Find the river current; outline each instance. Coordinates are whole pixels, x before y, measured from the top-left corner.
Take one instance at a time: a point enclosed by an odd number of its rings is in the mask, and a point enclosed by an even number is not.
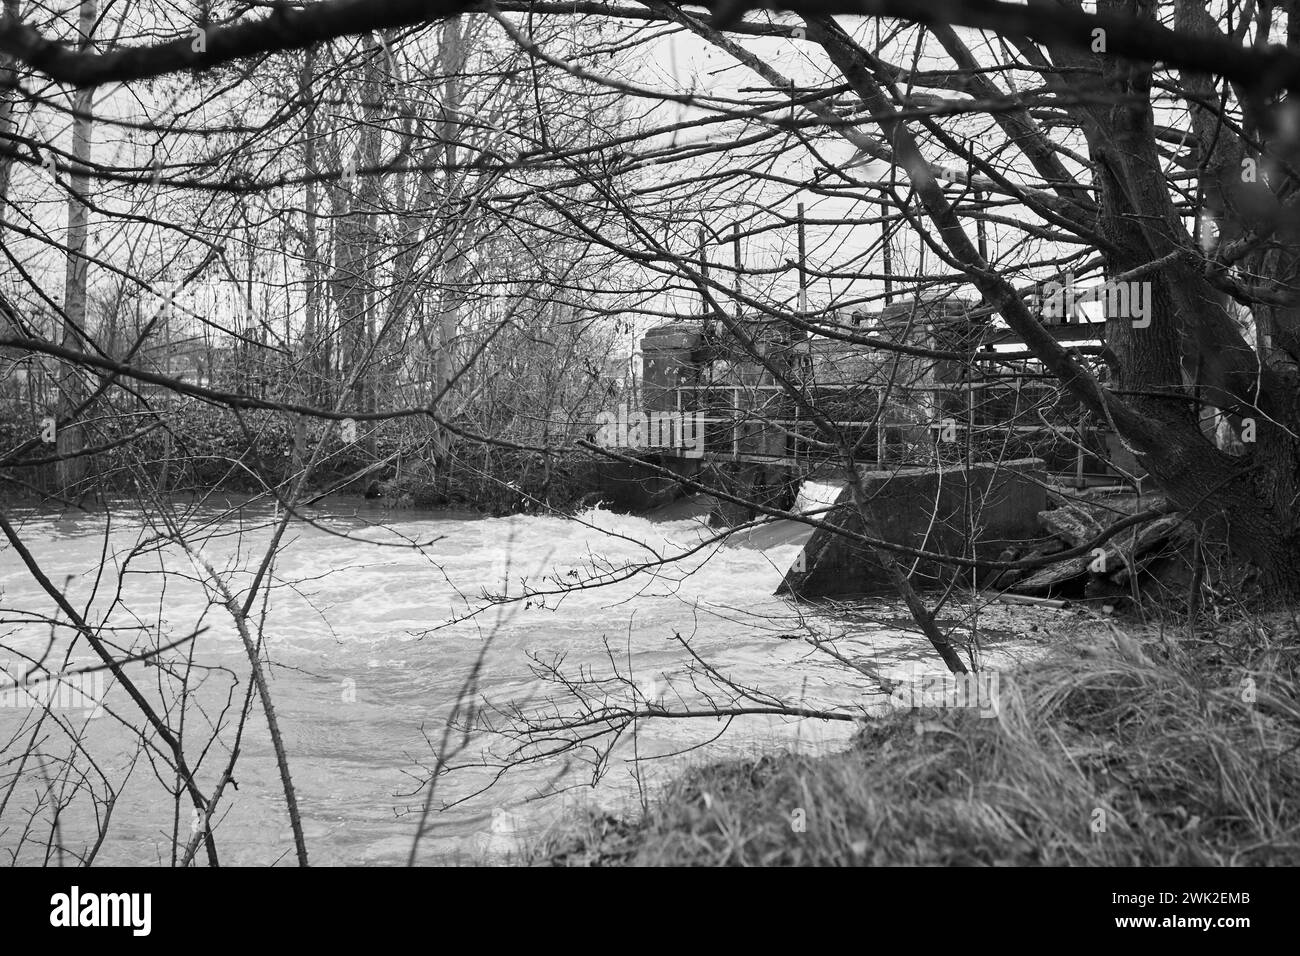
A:
[[[857,713],[879,693],[870,679],[810,647],[800,636],[835,637],[838,653],[882,669],[928,655],[925,644],[887,601],[873,620],[796,604],[773,594],[808,532],[796,524],[763,529],[725,543],[709,541],[718,533],[687,513],[640,517],[593,509],[577,517],[522,515],[497,518],[385,510],[366,503],[346,502],[310,510],[311,522],[291,521],[253,617],[261,620],[270,687],[289,759],[311,863],[398,864],[407,862],[448,715],[479,663],[476,700],[500,709],[495,724],[507,728],[511,703],[536,716],[573,710],[562,689],[536,679],[538,662],[587,681],[613,704],[650,700],[669,709],[699,709],[724,699],[701,675],[702,661],[739,686],[806,706]],[[235,509],[177,504],[174,524],[199,558],[156,536],[167,529],[159,516],[119,511],[65,517],[9,511],[31,553],[74,606],[120,648],[137,653],[202,633],[162,655],[175,665],[192,653],[192,693],[185,703],[185,751],[209,790],[226,764],[248,675],[246,653],[229,615],[202,580],[210,567],[238,594],[248,588],[270,541],[277,515],[263,504]],[[475,733],[450,763],[461,768],[441,778],[415,859],[422,863],[500,859],[582,802],[624,812],[684,765],[781,746],[815,750],[845,745],[855,723],[767,716],[637,720],[596,770],[578,751],[500,772],[508,738]],[[96,865],[170,863],[174,820],[173,780],[143,755],[134,729],[143,724],[128,695],[110,681],[103,687],[103,712],[68,710],[59,715],[82,739],[80,762],[95,760],[91,777],[118,794]],[[294,847],[262,709],[254,703],[235,774],[214,819],[222,863],[292,864]],[[38,780],[58,777],[69,738],[47,721],[40,768],[31,760],[12,788],[15,761],[40,713],[9,702],[0,713],[0,793],[13,792],[0,826],[0,860],[41,863],[51,811],[37,805]],[[30,667],[21,655],[62,662],[73,634],[8,544],[0,552],[0,663],[11,679]],[[60,811],[60,839],[80,853],[95,840],[95,807],[81,796]],[[177,682],[144,660],[126,666],[151,699],[178,720]],[[91,660],[83,641],[72,650],[73,664]]]

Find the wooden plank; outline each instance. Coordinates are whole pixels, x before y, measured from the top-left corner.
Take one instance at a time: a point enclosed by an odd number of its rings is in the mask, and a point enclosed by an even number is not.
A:
[[[1063,600],[1019,595],[1005,592],[993,596],[993,600],[1003,603],[1012,604],[1046,607],[1057,609],[1067,608],[1070,602]]]

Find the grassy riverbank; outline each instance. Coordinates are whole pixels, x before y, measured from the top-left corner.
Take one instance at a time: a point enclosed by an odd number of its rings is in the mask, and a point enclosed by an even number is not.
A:
[[[901,710],[866,725],[848,752],[816,758],[782,754],[697,768],[670,785],[641,819],[573,818],[533,849],[536,861],[561,865],[987,865],[1263,865],[1300,863],[1300,628],[1292,617],[1275,616],[1207,627],[1133,630],[1061,648],[999,681],[999,714],[986,720],[970,709]]]

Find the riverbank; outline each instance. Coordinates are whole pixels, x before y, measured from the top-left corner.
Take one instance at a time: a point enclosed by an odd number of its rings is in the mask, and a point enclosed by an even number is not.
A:
[[[571,817],[529,850],[533,863],[569,865],[1296,865],[1300,858],[1300,715],[1300,628],[1293,617],[1273,616],[1189,628],[1115,628],[1059,645],[1042,658],[999,677],[997,716],[983,718],[978,707],[896,709],[865,725],[849,750],[820,758],[781,753],[696,767],[667,787],[640,818]]]
[[[0,479],[0,498],[93,508],[99,500],[125,497],[147,502],[161,496],[266,494],[293,486],[307,461],[316,461],[302,499],[309,502],[337,494],[363,496],[396,509],[470,509],[489,514],[579,509],[604,487],[598,464],[585,453],[544,454],[506,447],[493,447],[445,436],[440,445],[431,427],[400,420],[363,424],[313,420],[301,422],[282,412],[254,409],[235,414],[197,401],[181,399],[147,415],[143,411],[100,416],[85,425],[79,441],[92,452],[82,457],[69,484],[62,482],[47,443],[31,444],[40,426],[26,406],[0,404],[0,449],[28,448]],[[527,435],[501,437],[531,443]]]

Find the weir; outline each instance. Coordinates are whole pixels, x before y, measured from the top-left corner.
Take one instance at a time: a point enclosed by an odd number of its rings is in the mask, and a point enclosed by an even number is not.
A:
[[[771,318],[740,323],[764,359],[760,361],[708,321],[675,321],[650,330],[643,338],[639,403],[602,424],[600,443],[757,503],[790,509],[804,480],[844,480],[846,446],[870,496],[873,522],[887,541],[938,553],[986,557],[1035,534],[1049,485],[1083,486],[1139,482],[1144,475],[1107,429],[1089,421],[1080,405],[1062,392],[1034,360],[1002,358],[1026,348],[1009,330],[992,326],[976,303],[953,297],[906,299],[876,312],[837,317],[850,336],[910,347],[908,352],[803,332]],[[782,588],[800,596],[874,590],[883,583],[881,569],[865,548],[845,548],[842,538],[818,530]],[[627,466],[609,484],[619,485],[633,507],[661,505],[681,489],[675,481]],[[1060,310],[1061,321],[1044,325],[1061,342],[1100,340],[1105,323],[1071,322],[1072,311]],[[720,499],[713,506],[714,523],[734,524],[753,519],[755,511]],[[913,577],[937,583],[951,571],[924,560],[908,562]],[[836,503],[830,521],[862,524],[846,499]],[[833,425],[834,441],[813,419],[815,413]]]

